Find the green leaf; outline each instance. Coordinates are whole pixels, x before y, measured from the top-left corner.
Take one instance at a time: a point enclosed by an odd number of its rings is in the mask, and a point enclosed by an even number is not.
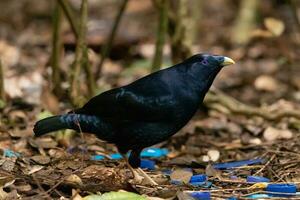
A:
[[[146,198],[140,195],[130,192],[111,192],[101,195],[89,195],[83,198],[83,200],[147,200]]]
[[[50,112],[46,110],[45,110],[41,112],[40,112],[37,117],[38,121],[39,120],[49,117],[54,115]]]
[[[6,104],[5,103],[1,98],[0,100],[0,109],[4,108]]]

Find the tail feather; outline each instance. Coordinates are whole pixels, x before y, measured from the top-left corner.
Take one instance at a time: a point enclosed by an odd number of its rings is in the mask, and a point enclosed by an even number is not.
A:
[[[43,119],[39,121],[34,125],[34,129],[33,130],[36,136],[40,136],[50,132],[57,131],[59,130],[68,128],[68,124],[67,124],[61,120],[61,116],[59,114],[58,116],[54,116]]]
[[[64,129],[72,129],[77,131],[81,131],[85,132],[94,133],[101,139],[109,141],[113,140],[114,136],[113,131],[114,133],[112,126],[104,120],[96,116],[81,114],[67,114],[63,115],[60,115],[46,118],[41,120],[36,123],[33,130],[36,136],[40,136],[50,132],[56,131]]]

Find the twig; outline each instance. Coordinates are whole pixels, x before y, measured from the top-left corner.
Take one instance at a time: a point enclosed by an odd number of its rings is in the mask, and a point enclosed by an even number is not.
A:
[[[155,71],[160,69],[162,62],[163,53],[163,49],[165,41],[167,31],[168,23],[168,9],[169,1],[167,0],[161,0],[161,4],[159,8],[160,11],[159,16],[159,21],[157,33],[156,38],[156,47],[155,54],[153,60],[152,67],[152,71]]]
[[[46,193],[44,189],[41,185],[37,178],[36,178],[34,174],[32,174],[32,177],[33,179],[36,183],[39,189],[40,189],[47,199],[51,200],[51,199],[48,193]]]
[[[69,0],[58,0],[58,2],[62,8],[70,24],[72,30],[77,40],[78,36],[79,38],[79,33],[78,26],[75,19],[72,9],[68,1]]]
[[[0,59],[0,99],[5,102],[5,97],[4,82],[4,76],[3,71],[2,62]]]
[[[56,95],[60,96],[62,91],[61,85],[60,74],[60,66],[59,62],[60,62],[62,46],[61,39],[61,29],[62,11],[61,6],[60,6],[56,3],[53,14],[53,24],[52,43],[52,52],[51,59],[52,75],[52,79],[53,89]]]
[[[86,47],[85,40],[86,32],[87,12],[87,0],[82,0],[82,2],[80,12],[80,20],[79,33],[76,46],[75,59],[73,64],[73,68],[71,80],[71,89],[70,93],[71,99],[75,105],[79,105],[81,103],[76,99],[78,98],[79,90],[79,84],[78,86],[80,71],[84,53]]]
[[[170,1],[170,7],[168,15],[169,22],[168,25],[168,33],[170,37],[171,45],[172,59],[173,63],[177,63],[185,59],[190,56],[191,56],[192,52],[192,48],[196,38],[199,26],[197,25],[201,19],[201,10],[203,1],[195,0],[179,0],[175,1]]]
[[[249,116],[258,116],[271,121],[278,121],[286,117],[293,117],[299,119],[300,119],[300,112],[296,110],[282,110],[275,112],[271,112],[266,108],[259,108],[246,105],[233,98],[214,88],[214,89],[207,93],[206,97],[204,101],[205,105],[211,108],[219,111],[224,113],[225,112],[223,108],[226,108],[228,113],[235,114],[237,114]],[[221,109],[220,106],[222,107]]]
[[[112,45],[115,38],[116,33],[119,26],[120,22],[125,10],[126,6],[128,2],[128,0],[123,0],[122,4],[121,4],[118,12],[116,17],[112,28],[107,42],[103,47],[101,50],[101,58],[100,63],[96,71],[95,78],[96,81],[100,76],[101,74],[102,67],[106,58],[109,54],[111,50]]]
[[[273,154],[270,159],[266,162],[264,166],[256,172],[255,171],[254,176],[259,174],[260,173],[274,160],[276,156],[276,154]]]
[[[92,69],[91,68],[88,57],[88,49],[86,46],[83,53],[82,61],[82,65],[85,71],[87,80],[88,92],[88,96],[90,97],[94,96],[95,92],[96,85]]]

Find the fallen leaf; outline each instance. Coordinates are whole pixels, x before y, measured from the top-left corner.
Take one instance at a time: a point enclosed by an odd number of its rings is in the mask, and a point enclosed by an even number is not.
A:
[[[275,36],[280,36],[283,32],[285,28],[285,24],[281,20],[273,18],[265,18],[264,20],[264,24],[269,31]]]
[[[210,159],[210,160],[214,162],[218,160],[220,156],[220,152],[217,150],[209,150],[207,154]]]
[[[191,171],[180,169],[176,169],[178,170],[173,171],[170,176],[171,180],[175,181],[179,181],[187,184],[188,183],[189,183],[191,176],[192,178],[193,173]]]
[[[125,192],[122,191],[118,192],[109,192],[102,195],[89,195],[83,198],[83,200],[147,200],[147,198],[138,194],[137,194],[130,192]]]
[[[267,128],[266,128],[263,134],[264,139],[266,139],[268,141],[273,141],[277,139],[289,139],[293,137],[293,133],[289,130],[285,130],[279,129],[273,127],[269,127]]]
[[[71,184],[82,185],[82,181],[80,177],[75,174],[71,174],[73,175],[68,176],[66,179],[67,182],[71,183]]]
[[[258,90],[266,91],[270,92],[274,92],[278,90],[279,86],[279,84],[277,80],[270,76],[266,75],[262,75],[258,77],[257,77],[254,83],[255,88]]]
[[[47,156],[39,155],[35,155],[37,156],[33,156],[30,158],[36,162],[36,163],[44,165],[49,163],[50,162],[50,158]]]

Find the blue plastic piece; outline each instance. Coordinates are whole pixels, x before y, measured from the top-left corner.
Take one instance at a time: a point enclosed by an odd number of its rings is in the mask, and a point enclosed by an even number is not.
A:
[[[111,154],[108,156],[112,159],[116,159],[117,160],[122,158],[122,155],[118,153],[113,153],[115,154]]]
[[[231,197],[227,198],[227,200],[238,200],[238,198],[236,197]]]
[[[264,159],[252,159],[250,160],[238,161],[222,163],[216,164],[212,166],[216,169],[227,169],[243,166],[248,165],[259,164],[264,163]]]
[[[21,155],[22,154],[13,151],[9,149],[4,149],[4,154],[3,152],[4,157],[10,157],[8,158],[16,157],[20,157]]]
[[[188,194],[190,195],[190,196],[197,200],[209,200],[211,199],[211,195],[210,192],[193,192]]]
[[[162,172],[164,175],[170,176],[171,175],[173,171],[170,169],[163,169]]]
[[[254,194],[247,196],[246,197],[250,199],[259,199],[270,198],[271,196],[267,194],[263,194],[257,193],[259,194]]]
[[[190,183],[201,182],[205,182],[207,179],[207,175],[203,174],[199,174],[197,175],[193,175],[190,180]]]
[[[170,183],[174,185],[183,185],[183,182],[179,180],[170,180]]]
[[[140,153],[141,157],[152,158],[157,158],[165,156],[170,152],[168,150],[164,148],[165,149],[157,148],[146,148],[148,149],[144,149],[141,153],[141,155]]]
[[[297,190],[297,186],[294,184],[268,184],[266,190],[267,191],[271,192],[286,193],[290,193],[288,194],[268,194],[275,197],[283,197],[287,196],[296,195]]]
[[[154,170],[155,168],[155,161],[146,159],[142,159],[141,162],[140,167],[144,169]]]
[[[258,176],[247,176],[247,182],[270,182],[270,179],[264,177]]]
[[[212,182],[208,181],[204,182],[196,182],[190,183],[191,185],[203,188],[211,188],[212,186]]]
[[[103,160],[105,157],[102,155],[93,155],[92,157],[91,155],[91,160],[95,160],[95,161],[99,160]]]

